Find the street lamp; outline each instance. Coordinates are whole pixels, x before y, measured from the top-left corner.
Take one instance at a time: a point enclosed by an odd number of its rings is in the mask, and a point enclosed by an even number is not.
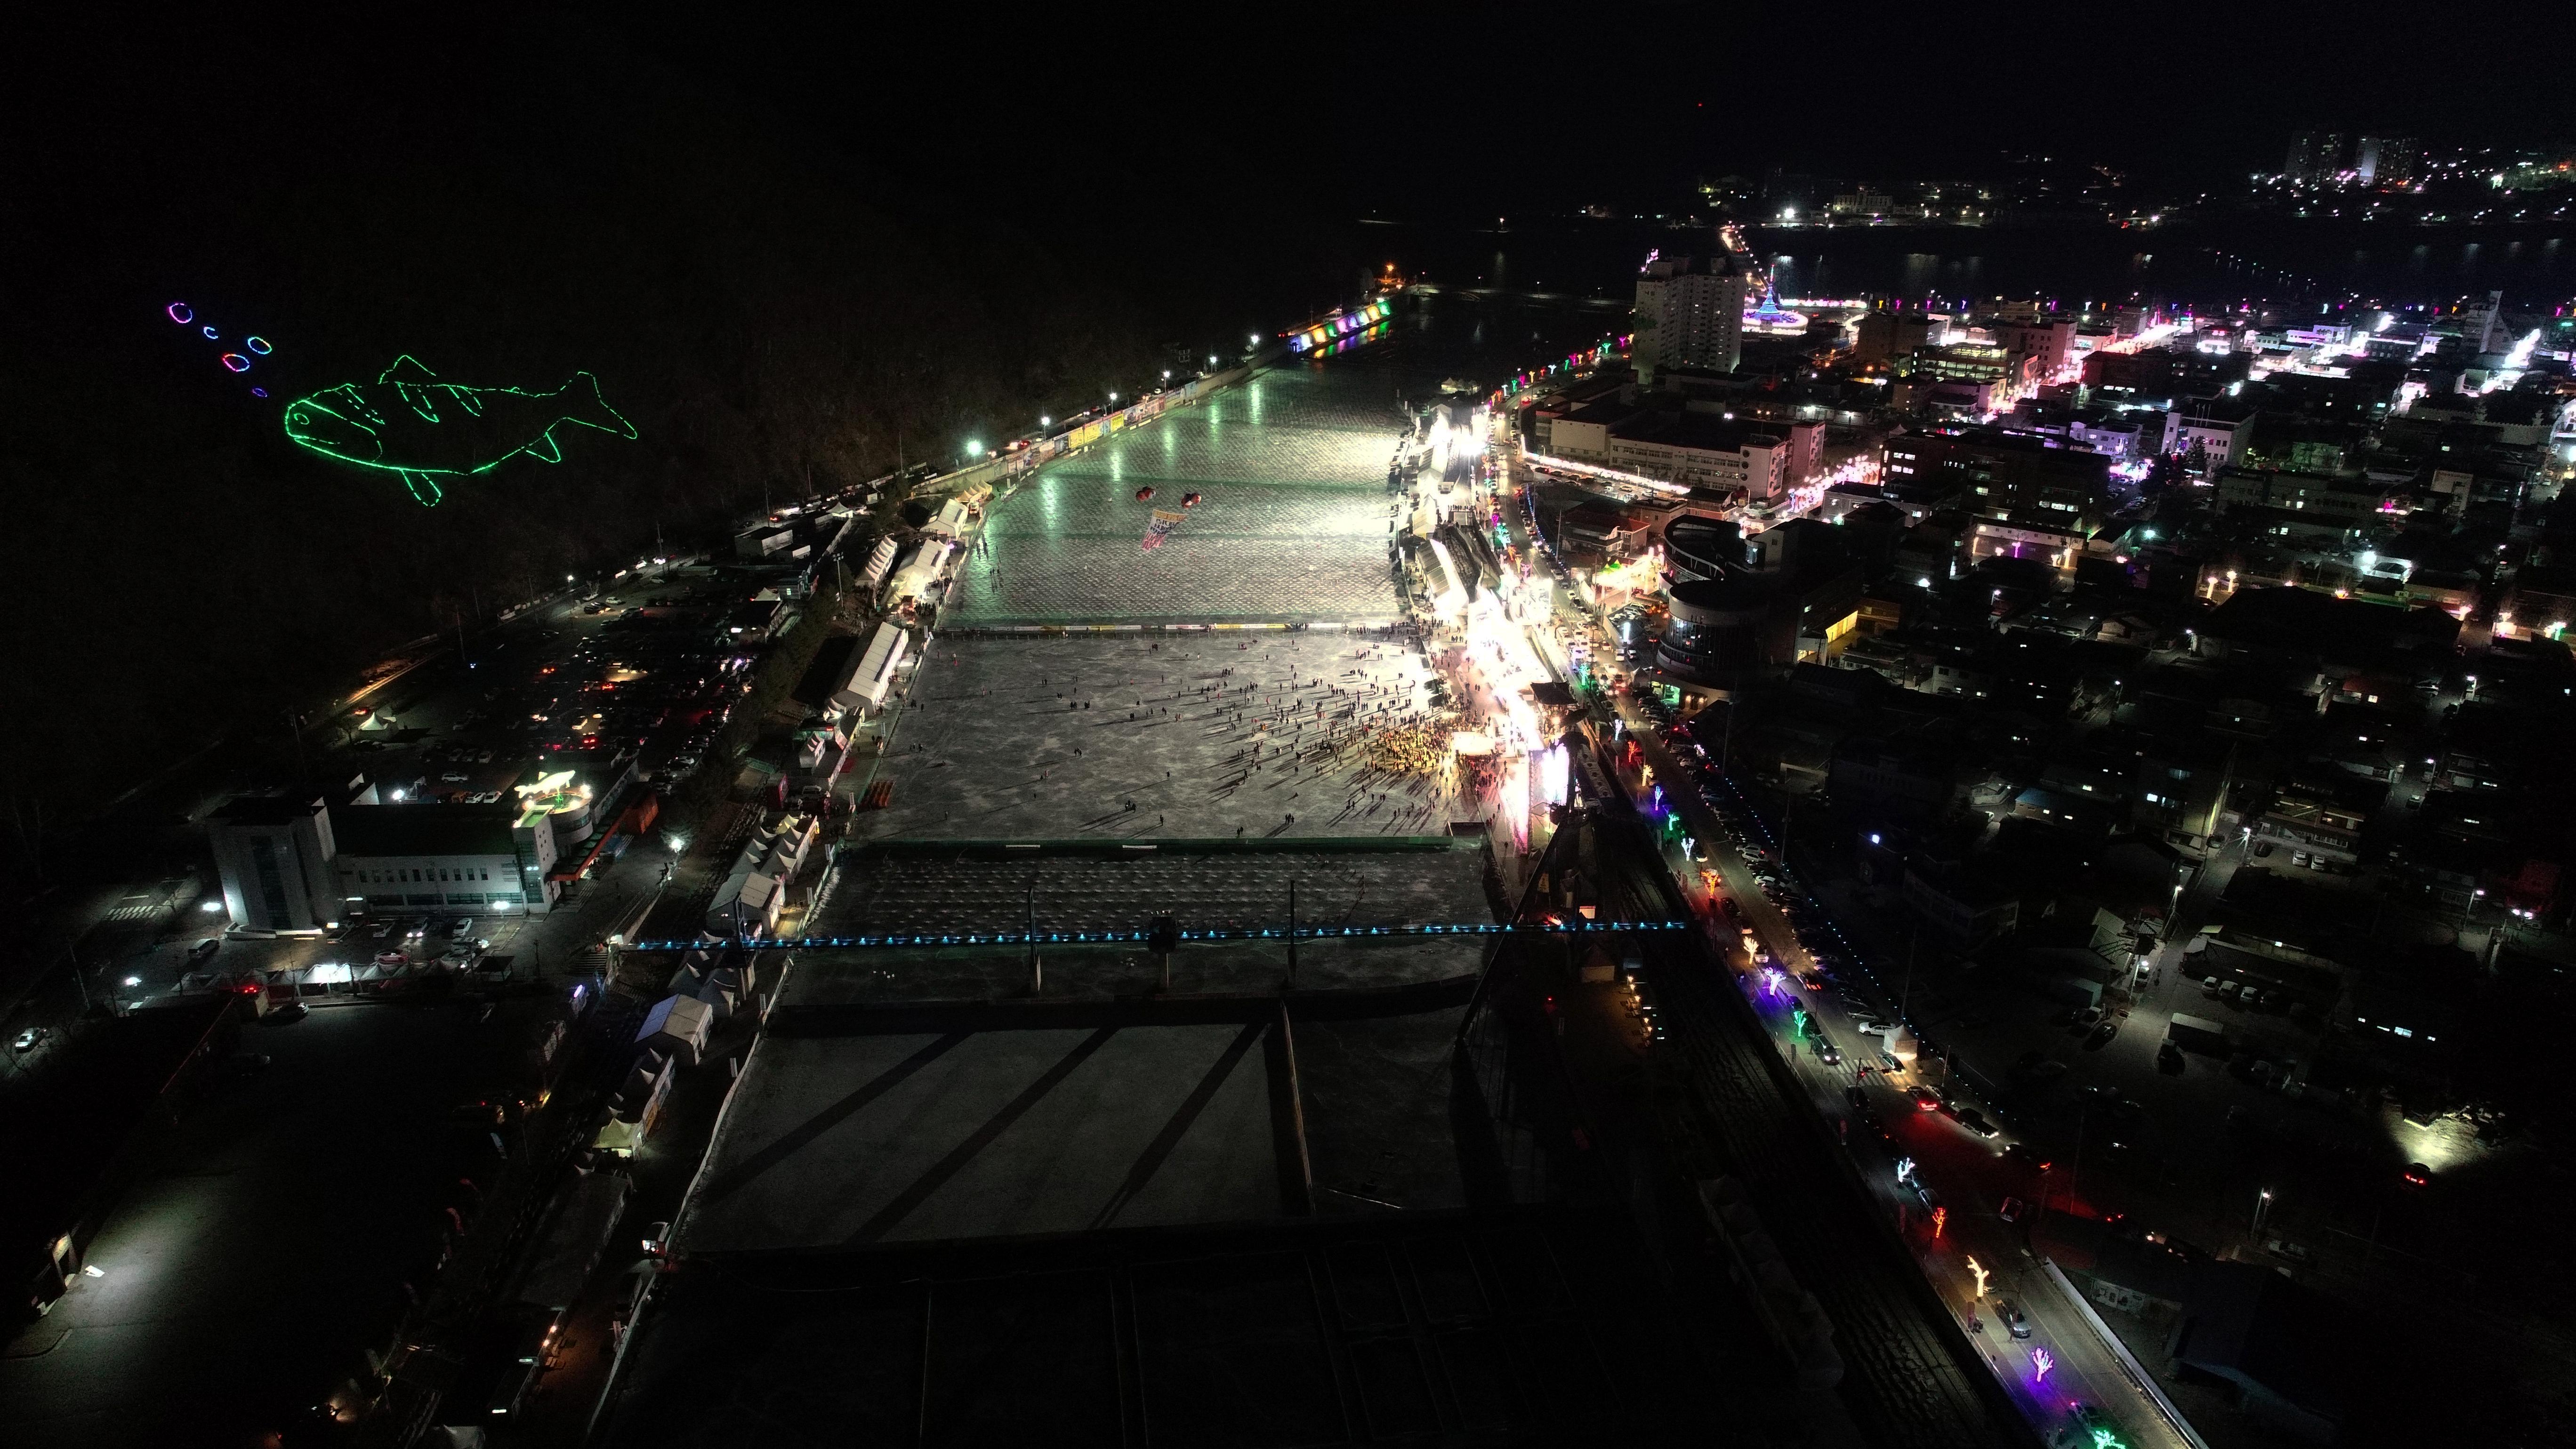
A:
[[[2253,1228],[2259,1231],[2263,1226],[2274,1196],[2271,1190],[2260,1190],[2253,1221]]]
[[[1108,400],[1113,403],[1117,401],[1119,396],[1117,391],[1113,390],[1108,393]]]

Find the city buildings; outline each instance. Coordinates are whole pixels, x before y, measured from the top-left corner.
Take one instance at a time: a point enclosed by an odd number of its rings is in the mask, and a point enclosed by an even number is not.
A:
[[[1903,435],[1888,444],[1885,475],[1891,488],[1899,484],[1958,496],[1979,520],[1976,553],[2045,556],[2058,568],[2070,570],[2103,521],[2108,499],[2109,459],[2097,453],[2060,444],[2043,437],[1993,428]]]
[[[506,804],[430,804],[353,805],[332,812],[338,852],[332,862],[340,893],[350,904],[379,915],[444,911],[541,913],[551,908],[562,887],[548,877],[557,859],[550,810]]]
[[[1635,360],[1643,373],[1664,367],[1689,367],[1732,373],[1741,359],[1743,319],[1749,283],[1748,261],[1735,251],[1722,246],[1708,255],[1659,258],[1648,263],[1635,285]]]
[[[324,797],[289,794],[237,797],[209,816],[208,831],[229,923],[237,930],[263,932],[302,931],[322,928],[341,919],[343,892],[336,887],[332,865],[337,844],[332,819]]]

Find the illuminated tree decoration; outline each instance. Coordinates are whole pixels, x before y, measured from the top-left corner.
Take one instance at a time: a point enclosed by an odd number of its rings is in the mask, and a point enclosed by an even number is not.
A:
[[[403,355],[372,384],[348,383],[288,403],[283,426],[292,442],[339,462],[397,474],[420,504],[434,507],[443,497],[442,479],[479,476],[522,454],[551,464],[563,458],[553,430],[566,422],[634,439],[636,428],[606,404],[591,373],[578,372],[553,391],[537,392],[515,387],[483,388],[441,383],[418,361]]]

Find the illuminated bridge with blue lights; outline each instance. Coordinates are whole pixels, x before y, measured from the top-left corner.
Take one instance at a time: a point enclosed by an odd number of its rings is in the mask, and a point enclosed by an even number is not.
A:
[[[1056,944],[1144,944],[1152,938],[1150,929],[1105,931],[916,933],[860,934],[855,936],[638,940],[623,947],[631,951],[911,948],[957,946]],[[1382,937],[1612,934],[1689,929],[1691,922],[1680,920],[1601,921],[1577,920],[1524,924],[1472,922],[1329,927],[1213,928],[1182,929],[1178,936],[1185,942],[1260,940],[1329,940]]]

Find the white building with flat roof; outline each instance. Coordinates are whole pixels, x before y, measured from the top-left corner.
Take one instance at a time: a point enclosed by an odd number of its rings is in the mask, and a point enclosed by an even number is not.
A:
[[[352,909],[379,915],[438,910],[501,914],[522,910],[538,914],[550,909],[561,887],[546,878],[556,859],[550,816],[541,811],[523,813],[511,804],[350,805],[331,814],[340,851],[333,863],[338,891]]]

